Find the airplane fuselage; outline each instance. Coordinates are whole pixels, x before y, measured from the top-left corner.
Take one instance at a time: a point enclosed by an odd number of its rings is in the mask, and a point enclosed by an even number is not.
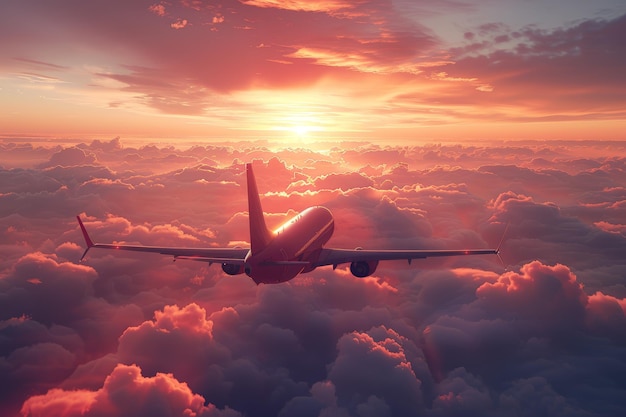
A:
[[[244,272],[257,283],[276,283],[288,281],[300,273],[312,271],[323,245],[330,239],[334,230],[334,221],[331,213],[327,208],[320,206],[308,208],[273,231],[271,240],[263,250],[253,254],[251,250],[244,260]]]

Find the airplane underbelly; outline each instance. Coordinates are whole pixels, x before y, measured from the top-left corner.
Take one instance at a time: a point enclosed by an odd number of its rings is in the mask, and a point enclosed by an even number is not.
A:
[[[261,265],[251,266],[246,272],[257,284],[264,283],[268,284],[273,283],[281,283],[292,279],[302,271],[304,267],[303,265]]]
[[[253,279],[257,284],[264,283],[281,283],[292,279],[300,273],[305,266],[301,264],[296,264],[280,263],[289,261],[289,256],[285,249],[279,248],[273,256],[268,256],[263,259],[252,257],[246,260],[244,268],[245,273]]]

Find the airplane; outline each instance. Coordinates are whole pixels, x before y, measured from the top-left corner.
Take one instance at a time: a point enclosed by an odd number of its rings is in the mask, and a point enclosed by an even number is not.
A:
[[[500,249],[423,250],[418,249],[396,250],[337,249],[323,247],[334,233],[334,220],[330,210],[322,206],[309,207],[271,232],[266,225],[252,165],[248,163],[246,167],[250,239],[250,248],[192,248],[93,243],[80,217],[76,216],[87,247],[80,259],[81,262],[92,248],[147,252],[173,256],[174,260],[181,259],[208,262],[209,264],[220,263],[224,272],[229,275],[247,274],[256,284],[270,284],[286,282],[301,274],[310,272],[319,267],[332,265],[334,271],[338,265],[350,263],[350,271],[355,277],[364,278],[370,276],[376,271],[379,261],[394,260],[407,260],[410,265],[413,259],[448,256],[498,254]]]

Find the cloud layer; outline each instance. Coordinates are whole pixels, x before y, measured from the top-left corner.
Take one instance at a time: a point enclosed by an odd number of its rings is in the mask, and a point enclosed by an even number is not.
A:
[[[2,415],[57,416],[99,415],[302,416],[506,415],[620,415],[626,411],[625,388],[626,263],[625,148],[622,143],[507,143],[492,147],[447,145],[384,147],[368,144],[343,144],[323,153],[295,149],[270,150],[261,146],[127,147],[117,139],[73,146],[41,147],[17,143],[0,143],[0,357],[0,379],[11,382],[0,394]],[[92,251],[84,263],[77,263],[85,246],[73,216],[79,212],[95,241],[190,246],[245,245],[248,238],[243,161],[253,161],[270,226],[311,205],[323,204],[333,211],[337,232],[328,245],[340,247],[456,249],[466,247],[496,247],[507,223],[511,224],[502,248],[506,271],[495,256],[381,263],[374,277],[355,279],[345,267],[320,269],[284,284],[256,286],[247,276],[225,276],[219,267],[145,254],[116,254]]]

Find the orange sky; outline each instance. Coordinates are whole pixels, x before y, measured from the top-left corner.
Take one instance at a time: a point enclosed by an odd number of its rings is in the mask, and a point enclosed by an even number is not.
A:
[[[349,138],[392,141],[506,139],[588,139],[623,140],[626,127],[626,8],[621,0],[589,2],[554,1],[549,8],[536,1],[524,2],[504,1],[496,5],[487,0],[445,2],[397,1],[365,1],[344,2],[333,0],[278,2],[269,0],[229,1],[66,1],[63,8],[52,2],[7,0],[0,15],[0,137],[109,138],[184,140],[267,139],[298,144]]]

